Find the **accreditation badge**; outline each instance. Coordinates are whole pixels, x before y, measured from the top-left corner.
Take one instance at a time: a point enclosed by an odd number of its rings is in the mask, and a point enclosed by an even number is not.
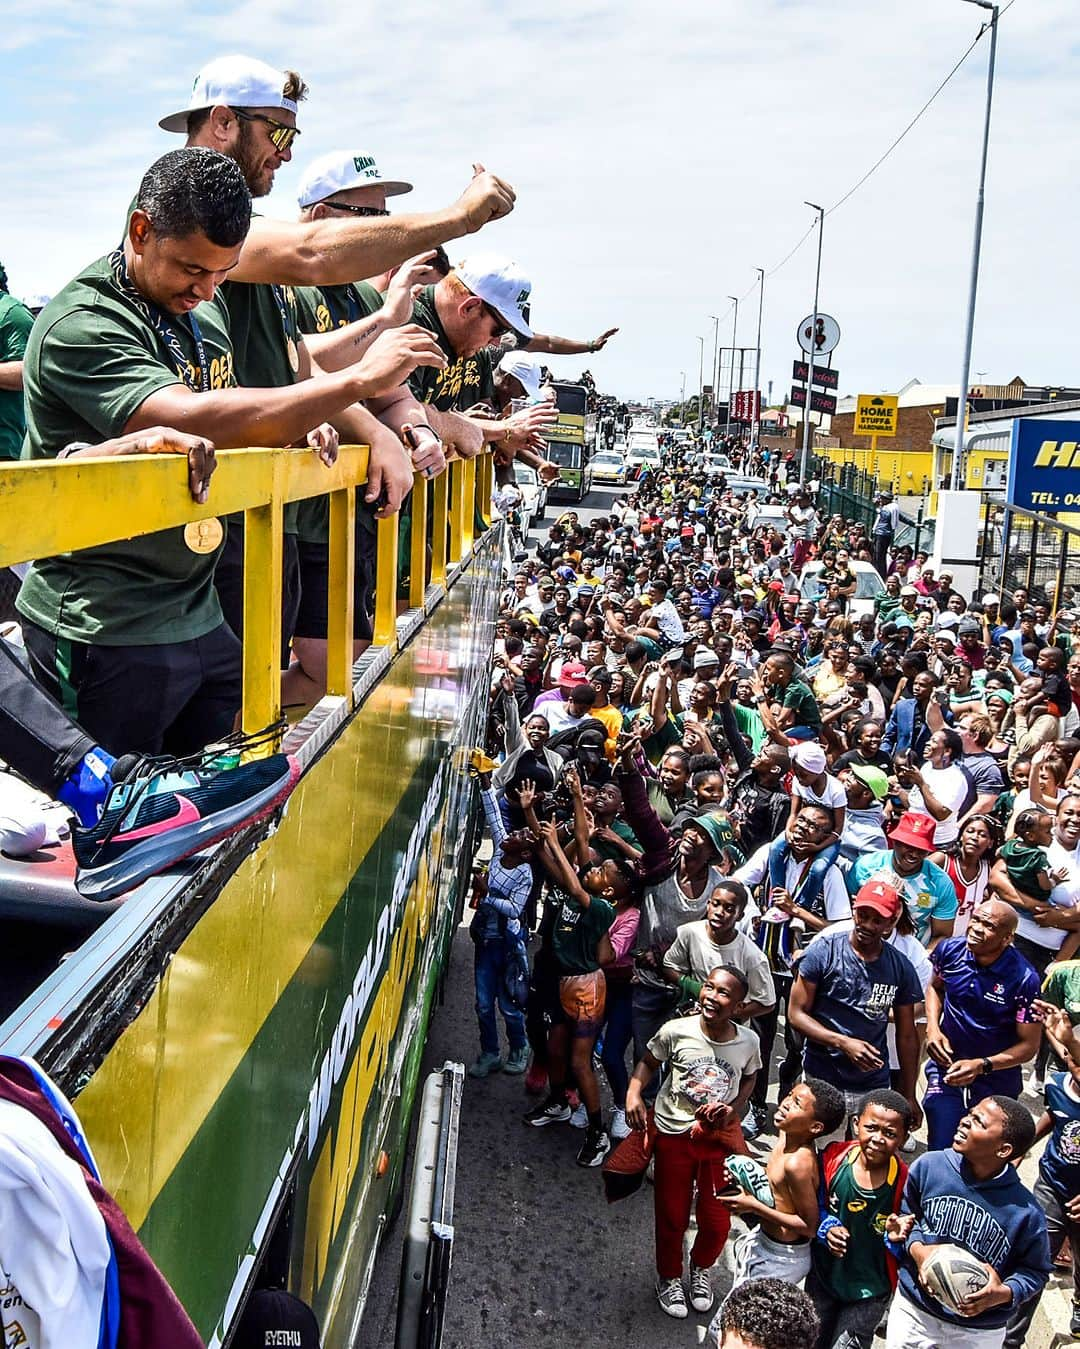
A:
[[[220,545],[224,537],[224,528],[220,519],[213,517],[189,523],[184,527],[183,535],[185,544],[191,552],[198,554],[206,554],[214,552]]]

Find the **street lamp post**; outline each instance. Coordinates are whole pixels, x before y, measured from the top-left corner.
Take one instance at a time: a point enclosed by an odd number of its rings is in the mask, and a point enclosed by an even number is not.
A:
[[[681,378],[681,385],[680,404],[682,412],[685,413],[685,396],[686,376],[685,372],[680,372]]]
[[[980,260],[986,179],[1000,7],[989,0],[966,0],[992,12],[990,21],[991,37],[979,183],[976,206],[974,235],[961,379],[960,383],[951,477],[952,490],[960,490],[963,479],[963,463],[967,417],[967,405]]]
[[[731,424],[734,389],[735,353],[737,345],[738,298],[734,296],[727,297],[733,302],[734,310],[732,351],[731,358],[731,377],[729,383],[729,392],[726,428],[726,435],[730,440],[731,432]]]
[[[759,278],[759,302],[755,358],[755,373],[753,399],[753,410],[751,442],[756,446],[760,438],[760,414],[761,338],[763,307],[763,300],[765,273],[764,269],[756,268]]]
[[[703,427],[703,368],[704,346],[705,339],[701,336],[698,336],[699,346],[699,390],[698,413],[697,421],[698,423],[698,434],[700,438]]]
[[[714,324],[714,347],[712,361],[712,384],[713,390],[711,411],[713,412],[715,422],[715,414],[719,385],[719,359],[718,334],[719,316],[709,315]]]
[[[808,354],[808,374],[804,410],[803,440],[799,480],[801,485],[805,485],[807,478],[810,435],[810,408],[814,369],[814,353],[819,305],[820,279],[825,209],[813,203],[804,202],[819,213],[819,235],[816,270],[813,314],[811,322],[811,333],[809,341],[810,350]]]

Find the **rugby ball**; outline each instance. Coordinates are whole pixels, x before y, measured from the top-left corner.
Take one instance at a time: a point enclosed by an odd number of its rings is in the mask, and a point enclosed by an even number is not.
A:
[[[756,1159],[741,1155],[731,1155],[725,1159],[724,1166],[729,1182],[740,1188],[743,1192],[769,1207],[775,1207],[775,1202],[765,1169]]]
[[[953,1244],[934,1245],[921,1267],[920,1280],[926,1289],[944,1306],[956,1313],[960,1313],[960,1300],[981,1291],[990,1281],[985,1265],[964,1248]]]

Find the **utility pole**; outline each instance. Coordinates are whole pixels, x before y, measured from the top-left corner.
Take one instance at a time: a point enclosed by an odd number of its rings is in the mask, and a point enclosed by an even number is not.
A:
[[[711,411],[715,420],[715,412],[717,404],[719,384],[719,359],[718,334],[719,316],[709,315],[714,324],[714,347],[712,361],[712,386],[713,390]]]
[[[761,396],[760,392],[761,376],[761,340],[765,271],[761,268],[756,268],[759,278],[759,305],[757,327],[755,363],[754,391],[753,396],[754,400],[751,436],[751,443],[755,445],[760,441],[760,430]]]
[[[698,427],[698,434],[700,438],[703,427],[703,368],[704,338],[698,335],[699,347],[699,390],[698,413],[697,419]]]
[[[967,418],[967,402],[970,383],[970,371],[980,262],[986,178],[995,70],[999,12],[999,6],[986,0],[967,0],[993,12],[989,24],[991,36],[980,172],[975,217],[975,223],[967,313],[966,317],[963,356],[951,474],[951,488],[959,491],[963,484],[963,466]]]
[[[726,429],[726,435],[729,439],[731,435],[731,424],[732,408],[734,392],[735,349],[737,344],[737,329],[739,300],[734,296],[728,296],[734,306],[733,337],[731,360],[731,376],[730,380]]]
[[[809,341],[808,370],[804,411],[803,439],[799,480],[801,485],[805,485],[807,480],[809,447],[811,427],[810,422],[810,407],[813,381],[815,344],[819,305],[820,279],[825,208],[812,203],[804,202],[819,213],[819,235],[816,270],[813,313],[811,323],[811,333]]]

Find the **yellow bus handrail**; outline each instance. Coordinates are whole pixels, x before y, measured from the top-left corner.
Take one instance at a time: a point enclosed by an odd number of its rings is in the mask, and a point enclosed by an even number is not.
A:
[[[329,494],[330,514],[327,693],[352,698],[355,489],[367,481],[368,448],[342,445],[336,464],[328,468],[312,452],[263,448],[219,451],[206,505],[195,504],[188,491],[186,459],[169,455],[0,463],[0,567],[97,546],[237,512],[245,515],[243,727],[255,732],[280,718],[282,512],[286,503]],[[486,521],[492,520],[490,464],[485,454],[478,474],[473,463],[454,465],[453,541],[448,559],[447,472],[432,481],[430,584],[445,585],[448,560],[459,562],[470,556],[473,511]],[[396,648],[398,520],[379,520],[375,604],[375,642]],[[418,492],[412,516],[411,561],[426,560],[410,586],[409,604],[421,608],[427,591],[428,513]]]

